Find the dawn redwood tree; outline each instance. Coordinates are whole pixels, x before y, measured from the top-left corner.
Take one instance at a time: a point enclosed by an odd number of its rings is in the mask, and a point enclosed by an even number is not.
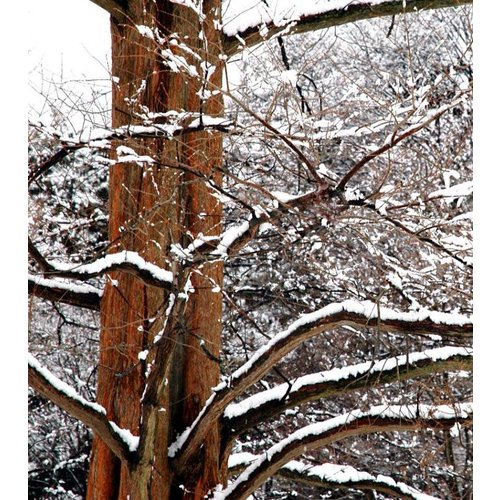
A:
[[[469,369],[472,357],[467,349],[456,347],[426,355],[387,360],[317,380],[307,380],[263,394],[243,410],[234,401],[270,371],[275,364],[307,340],[342,325],[462,339],[470,337],[472,326],[467,317],[433,312],[399,313],[376,304],[345,302],[332,304],[301,318],[271,340],[229,377],[221,377],[219,360],[222,322],[223,259],[247,247],[266,223],[278,220],[285,214],[333,198],[359,206],[359,199],[346,199],[346,186],[370,161],[427,127],[450,108],[437,106],[426,118],[393,133],[392,138],[361,158],[334,185],[318,173],[318,166],[292,141],[260,118],[262,126],[294,154],[316,188],[295,198],[274,196],[273,209],[252,208],[249,219],[223,232],[222,216],[224,199],[222,134],[236,126],[224,116],[222,82],[225,61],[242,49],[273,37],[314,30],[378,16],[394,15],[411,10],[455,6],[468,1],[361,1],[310,10],[306,2],[296,2],[297,10],[289,21],[265,16],[222,26],[221,0],[196,1],[93,1],[110,13],[112,48],[112,129],[103,135],[64,143],[63,148],[30,172],[30,181],[36,181],[57,162],[82,147],[100,147],[99,141],[112,141],[112,163],[109,175],[109,243],[100,259],[74,267],[48,261],[30,240],[30,254],[45,277],[84,280],[106,275],[104,294],[48,279],[32,279],[29,290],[35,295],[91,309],[100,308],[101,328],[96,405],[84,399],[31,358],[29,364],[30,386],[90,427],[94,435],[86,498],[203,498],[206,494],[221,498],[246,498],[274,474],[310,483],[337,484],[323,470],[311,470],[292,461],[306,451],[352,436],[392,430],[412,430],[424,427],[440,429],[471,423],[471,405],[430,407],[425,405],[386,406],[357,411],[299,429],[258,456],[230,460],[233,443],[244,430],[299,404],[360,387],[459,368]],[[353,474],[343,487],[372,489],[413,499],[418,494],[411,487],[368,475],[360,479]],[[228,466],[247,469],[228,486]]]

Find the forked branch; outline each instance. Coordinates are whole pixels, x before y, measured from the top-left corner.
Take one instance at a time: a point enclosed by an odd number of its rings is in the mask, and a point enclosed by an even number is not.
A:
[[[286,330],[278,334],[256,352],[251,359],[237,370],[224,382],[218,385],[190,429],[189,427],[170,448],[169,453],[171,457],[178,456],[177,462],[181,468],[189,462],[199,448],[212,422],[221,416],[228,404],[259,380],[278,362],[285,356],[307,340],[323,332],[345,325],[361,328],[375,326],[382,331],[401,332],[408,334],[426,335],[430,334],[463,338],[470,338],[472,334],[472,323],[470,318],[464,316],[426,311],[407,313],[398,312],[367,301],[362,302],[346,301],[341,303],[333,303],[315,312],[305,315],[294,323]]]

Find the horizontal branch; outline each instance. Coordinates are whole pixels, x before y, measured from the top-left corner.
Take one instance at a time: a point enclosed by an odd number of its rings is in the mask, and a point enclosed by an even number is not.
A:
[[[436,498],[425,494],[406,484],[395,480],[388,476],[379,474],[376,476],[366,472],[357,470],[353,467],[328,463],[314,466],[293,460],[287,463],[277,471],[275,475],[296,482],[316,487],[332,489],[346,489],[371,490],[409,500],[431,500]],[[229,456],[229,473],[239,471],[255,462],[259,457],[250,453],[241,453]]]
[[[28,382],[30,387],[65,411],[73,417],[78,419],[93,430],[122,462],[128,465],[135,450],[137,438],[131,435],[129,431],[121,429],[106,418],[106,410],[101,406],[95,403],[91,403],[81,396],[70,386],[56,377],[39,363],[33,356],[29,355],[28,364]]]
[[[152,263],[146,261],[136,252],[124,250],[125,251],[107,255],[90,263],[76,265],[57,262],[48,262],[51,268],[51,271],[44,273],[57,277],[74,279],[79,280],[86,280],[106,274],[113,271],[121,271],[129,273],[139,278],[145,283],[157,287],[169,289],[172,285],[173,276],[171,272],[164,269]]]
[[[224,382],[218,385],[195,421],[169,448],[170,457],[178,456],[177,461],[181,468],[187,464],[201,444],[212,422],[221,416],[228,404],[259,380],[279,361],[305,341],[325,331],[347,325],[360,328],[376,327],[381,331],[402,332],[406,334],[455,336],[469,339],[472,335],[472,323],[470,318],[460,315],[426,311],[403,313],[386,308],[369,301],[359,302],[349,300],[339,303],[333,303],[317,311],[303,316],[292,324],[288,329],[278,334],[265,344],[243,365]]]
[[[190,122],[183,126],[176,123],[168,124],[136,125],[129,125],[113,129],[94,129],[82,132],[78,138],[61,136],[53,132],[53,136],[61,142],[61,148],[39,165],[33,166],[28,177],[28,185],[45,174],[53,167],[72,153],[84,148],[107,149],[111,148],[111,141],[131,139],[156,139],[160,138],[170,140],[183,134],[209,130],[227,133],[234,129],[235,124],[232,120],[218,117],[204,116],[197,113],[188,114]],[[43,126],[30,122],[31,127],[44,130]],[[137,157],[132,157],[127,161],[145,161]],[[148,158],[148,161],[155,163],[154,159]],[[186,119],[184,112],[181,118]]]
[[[232,55],[243,48],[255,45],[278,35],[286,35],[303,33],[373,18],[385,16],[391,16],[425,10],[453,7],[472,3],[472,0],[345,0],[340,6],[338,2],[322,2],[313,6],[310,2],[297,2],[291,7],[287,2],[285,10],[281,10],[272,3],[269,8],[265,8],[263,3],[256,2],[243,13],[238,8],[238,3],[234,2],[234,9],[225,11],[223,27],[225,54]]]
[[[256,394],[238,403],[229,405],[223,413],[223,434],[232,439],[247,429],[288,409],[304,403],[360,389],[364,389],[389,383],[399,380],[404,380],[451,370],[471,370],[473,360],[472,349],[465,348],[445,347],[384,359],[374,362],[367,362],[299,377],[291,383],[283,383],[273,388]]]
[[[377,432],[400,431],[411,431],[425,428],[434,429],[447,429],[458,423],[468,425],[472,424],[472,404],[468,403],[454,406],[441,405],[437,406],[424,405],[392,406],[383,405],[374,407],[367,411],[356,410],[328,420],[309,425],[293,433],[267,450],[251,465],[224,491],[216,493],[215,498],[219,500],[225,499],[234,500],[247,497],[288,462],[304,453],[348,437],[365,435]]]
[[[35,275],[28,274],[28,294],[53,302],[61,303],[97,311],[100,309],[100,304],[102,295],[102,291],[89,285],[77,285],[53,279],[45,279]]]

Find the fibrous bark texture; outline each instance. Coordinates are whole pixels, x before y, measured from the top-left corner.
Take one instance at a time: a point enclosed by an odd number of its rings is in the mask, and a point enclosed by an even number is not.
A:
[[[122,427],[141,437],[136,461],[130,464],[121,463],[98,437],[94,439],[87,493],[89,499],[128,498],[200,498],[219,481],[218,451],[213,443],[218,442],[218,428],[209,433],[197,466],[180,477],[170,469],[167,456],[168,442],[195,418],[219,377],[217,358],[219,352],[222,302],[219,290],[222,284],[222,265],[213,263],[186,272],[182,262],[171,258],[171,244],[189,244],[198,234],[213,235],[220,233],[222,207],[201,177],[186,172],[193,170],[217,183],[221,183],[220,168],[222,151],[220,134],[209,131],[195,131],[170,139],[130,139],[115,145],[131,148],[139,155],[149,155],[155,163],[118,162],[111,167],[109,181],[109,236],[112,252],[127,250],[137,252],[147,261],[174,272],[173,290],[148,286],[136,277],[118,270],[111,274],[102,299],[102,324],[97,395],[97,402],[105,407],[109,418]],[[164,0],[128,2],[128,22],[111,19],[113,87],[112,127],[143,124],[146,114],[155,123],[165,123],[167,111],[215,116],[222,113],[221,99],[202,92],[221,85],[220,32],[215,30],[213,21],[220,13],[219,0],[204,1],[202,16],[192,8]],[[175,71],[168,60],[180,55],[195,69],[189,74],[182,70]],[[148,38],[138,26],[146,27],[159,36]],[[188,292],[188,299],[179,298],[178,292]]]

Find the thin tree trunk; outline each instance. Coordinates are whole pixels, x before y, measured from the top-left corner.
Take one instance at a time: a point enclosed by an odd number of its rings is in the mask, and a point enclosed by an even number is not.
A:
[[[154,438],[145,445],[153,462],[133,464],[130,470],[115,457],[99,438],[94,438],[87,492],[87,499],[163,498],[200,498],[221,480],[218,461],[220,442],[217,425],[210,434],[192,470],[172,472],[167,456],[169,440],[193,421],[219,377],[218,359],[220,344],[222,302],[217,287],[222,287],[222,265],[218,263],[207,265],[190,276],[191,284],[195,291],[190,295],[185,311],[168,324],[169,331],[165,331],[165,312],[170,299],[169,292],[144,285],[139,279],[120,272],[114,272],[106,286],[101,309],[102,324],[97,392],[97,401],[106,408],[109,418],[137,436],[148,425],[154,425]],[[188,244],[199,233],[214,235],[220,232],[222,208],[201,178],[172,167],[186,166],[221,182],[220,174],[216,170],[222,163],[221,135],[213,132],[193,132],[179,135],[175,140],[152,139],[126,142],[139,154],[147,154],[161,164],[139,166],[135,163],[118,163],[111,167],[109,182],[109,235],[113,251],[129,250],[138,252],[146,260],[180,274],[179,264],[170,263],[169,252],[172,243]],[[201,112],[213,116],[222,114],[221,96],[212,97],[202,104],[200,96],[201,81],[184,74],[170,71],[159,55],[156,43],[140,34],[133,24],[159,28],[163,37],[177,33],[177,40],[186,43],[206,61],[217,67],[209,82],[221,86],[220,33],[214,29],[214,16],[220,14],[220,0],[204,1],[206,45],[199,36],[201,24],[193,9],[164,0],[150,1],[132,0],[129,5],[130,24],[124,25],[111,21],[112,42],[113,96],[112,127],[141,124],[145,106],[150,112],[183,111]],[[144,415],[141,401],[146,385],[145,364],[138,359],[138,353],[149,348],[158,333],[163,333],[176,341],[172,361],[167,368],[168,381],[159,392],[160,411]],[[201,66],[181,51],[181,55],[202,72]],[[168,47],[178,53],[177,45]]]

